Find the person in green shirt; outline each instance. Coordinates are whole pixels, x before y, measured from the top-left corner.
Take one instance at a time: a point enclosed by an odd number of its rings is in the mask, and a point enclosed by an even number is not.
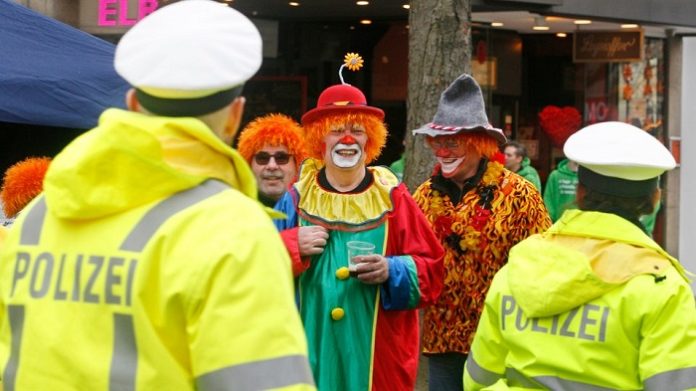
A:
[[[578,181],[578,177],[577,173],[578,167],[577,163],[567,159],[563,159],[558,165],[557,168],[550,173],[546,183],[543,195],[544,202],[551,218],[554,222],[559,219],[565,210],[572,207],[575,207],[576,189]]]
[[[521,176],[533,184],[539,192],[541,190],[541,183],[539,175],[536,169],[532,166],[526,150],[523,144],[513,141],[509,141],[504,146],[503,150],[505,157],[505,168]]]

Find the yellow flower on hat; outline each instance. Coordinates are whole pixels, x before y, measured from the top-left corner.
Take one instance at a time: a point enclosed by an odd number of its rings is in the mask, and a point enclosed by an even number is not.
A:
[[[361,56],[357,53],[347,53],[344,58],[344,64],[349,70],[353,71],[357,71],[361,68],[362,68],[364,62]]]

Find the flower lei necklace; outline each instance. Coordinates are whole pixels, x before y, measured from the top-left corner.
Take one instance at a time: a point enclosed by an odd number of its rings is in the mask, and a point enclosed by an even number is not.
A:
[[[431,196],[431,210],[437,217],[433,225],[434,230],[438,237],[443,238],[446,244],[460,255],[468,251],[480,252],[487,246],[488,242],[482,232],[492,214],[491,210],[496,188],[500,177],[503,172],[503,165],[494,161],[489,161],[483,176],[475,191],[466,193],[461,201],[462,207],[458,209],[437,191],[433,190]]]

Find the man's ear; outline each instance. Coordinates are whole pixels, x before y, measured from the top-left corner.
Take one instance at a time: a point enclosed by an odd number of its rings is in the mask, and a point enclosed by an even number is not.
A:
[[[126,104],[127,108],[131,111],[138,112],[140,107],[139,101],[137,99],[134,88],[131,88],[127,91],[126,96]]]
[[[223,131],[223,138],[228,144],[232,142],[240,126],[243,115],[246,100],[243,96],[239,96],[230,104],[230,108],[226,126]]]

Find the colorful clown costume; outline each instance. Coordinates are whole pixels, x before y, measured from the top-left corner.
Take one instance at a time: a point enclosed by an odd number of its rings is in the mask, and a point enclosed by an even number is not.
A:
[[[488,289],[495,274],[506,262],[509,248],[531,234],[543,232],[551,223],[540,196],[531,183],[503,168],[501,164],[483,159],[476,175],[462,191],[444,179],[440,171],[419,187],[414,194],[414,198],[423,211],[440,241],[447,244],[444,260],[446,274],[443,291],[436,304],[428,308],[424,313],[423,349],[426,354],[454,352],[468,354]]]
[[[293,269],[296,273],[299,308],[308,338],[310,361],[318,388],[324,390],[414,390],[419,354],[419,325],[417,308],[433,303],[441,290],[443,280],[442,247],[405,187],[388,169],[381,167],[368,167],[364,181],[351,193],[333,191],[318,160],[307,159],[302,165],[298,181],[279,202],[278,208],[289,216],[288,220],[276,221],[287,243],[297,242],[297,226],[320,225],[329,229],[329,238],[322,254],[302,259],[292,250]],[[376,245],[375,252],[386,257],[389,263],[389,277],[383,284],[369,285],[349,276],[346,243],[352,240],[368,241]]]

